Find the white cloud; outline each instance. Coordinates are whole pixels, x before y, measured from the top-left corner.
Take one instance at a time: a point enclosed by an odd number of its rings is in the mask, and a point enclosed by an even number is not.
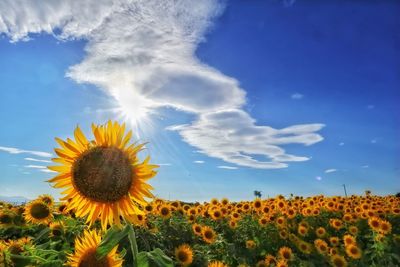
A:
[[[291,98],[294,99],[299,100],[297,99],[301,99],[305,96],[304,95],[299,93],[295,93],[291,95]]]
[[[9,152],[7,153],[14,154],[29,154],[41,157],[52,157],[52,154],[45,152],[28,150],[20,149],[19,148],[7,147],[0,146],[0,151]]]
[[[159,163],[156,165],[165,166],[171,166],[171,163]]]
[[[341,142],[340,141],[339,146],[344,146],[344,142]]]
[[[78,64],[70,67],[66,75],[79,83],[88,83],[96,85],[112,97],[119,111],[135,123],[139,114],[152,113],[160,107],[170,107],[193,114],[195,119],[188,124],[169,127],[168,129],[177,131],[184,140],[202,153],[237,165],[265,169],[284,168],[288,166],[288,162],[309,160],[307,157],[288,154],[281,146],[292,144],[311,145],[321,141],[323,137],[316,133],[325,125],[317,123],[291,126],[281,129],[256,124],[256,121],[242,109],[246,102],[246,92],[240,86],[238,81],[199,61],[195,54],[198,44],[203,41],[205,33],[210,27],[213,21],[223,10],[224,4],[215,0],[189,1],[139,0],[103,1],[93,0],[81,1],[77,0],[65,1],[44,0],[39,2],[16,0],[0,1],[0,31],[10,37],[11,41],[29,40],[29,33],[48,33],[65,40],[81,38],[87,40],[84,59]],[[291,98],[299,99],[304,96],[296,92]],[[53,33],[57,29],[58,34]]]
[[[51,161],[47,160],[38,159],[32,158],[26,157],[28,158],[23,158],[28,161],[40,162],[47,163],[51,163]]]
[[[323,124],[318,124],[296,125],[281,129],[277,129],[267,126],[259,126],[255,124],[255,120],[242,110],[234,109],[207,113],[200,115],[198,120],[189,125],[179,125],[170,127],[167,129],[178,131],[186,142],[201,149],[200,152],[210,156],[222,159],[227,162],[248,167],[264,169],[270,169],[283,168],[288,166],[286,162],[307,160],[310,158],[287,154],[281,145],[296,144],[310,145],[320,141],[324,138],[314,132],[322,128]],[[265,160],[254,159],[254,155],[262,156]]]
[[[218,168],[223,169],[235,170],[239,168],[231,166],[230,166],[220,165],[222,166],[217,166]]]
[[[27,168],[40,169],[47,169],[47,167],[46,166],[36,165],[26,165],[23,167]]]
[[[377,143],[377,139],[372,139],[370,142],[374,144]]]
[[[330,173],[335,172],[338,170],[336,169],[328,169],[324,171],[326,172],[324,173]]]
[[[362,168],[369,168],[369,165],[364,165],[362,166],[360,167]]]
[[[322,179],[322,177],[321,176],[317,176],[314,178],[318,181],[321,181]]]
[[[193,163],[202,164],[206,162],[201,160],[197,160],[192,162],[195,162]]]

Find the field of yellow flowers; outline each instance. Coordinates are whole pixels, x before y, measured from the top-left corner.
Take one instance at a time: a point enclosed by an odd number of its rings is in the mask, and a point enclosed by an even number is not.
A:
[[[73,211],[66,212],[66,204],[55,204],[50,196],[45,195],[26,205],[15,206],[1,202],[0,225],[0,266],[62,266],[66,261],[71,266],[153,266],[330,266],[399,266],[400,236],[400,199],[393,196],[371,196],[331,197],[317,196],[305,198],[297,197],[286,199],[281,196],[268,199],[258,199],[248,202],[231,202],[227,199],[218,200],[214,199],[207,203],[184,203],[177,201],[172,202],[158,199],[151,202],[143,208],[144,213],[136,216],[134,224],[128,223],[121,228],[112,227],[102,232],[100,221],[96,221],[89,231],[84,219],[77,218]],[[103,260],[91,259],[87,252],[96,251]]]
[[[400,198],[395,196],[375,196],[367,191],[365,196],[336,197],[316,196],[304,198],[292,196],[288,198],[281,196],[250,201],[232,202],[227,199],[213,199],[208,203],[188,203],[155,199],[151,192],[153,188],[146,182],[156,175],[157,165],[151,164],[149,156],[141,161],[138,156],[144,145],[130,142],[132,131],[125,132],[125,125],[110,121],[103,125],[92,125],[93,139],[89,141],[78,126],[74,132],[74,139],[56,140],[60,147],[55,149],[57,157],[52,160],[57,165],[47,167],[58,174],[49,181],[53,187],[63,189],[61,202],[56,202],[48,194],[23,205],[13,205],[9,203],[0,203],[0,266],[23,266],[119,267],[124,266],[145,267],[198,266],[218,267],[235,266],[359,266],[400,266]]]

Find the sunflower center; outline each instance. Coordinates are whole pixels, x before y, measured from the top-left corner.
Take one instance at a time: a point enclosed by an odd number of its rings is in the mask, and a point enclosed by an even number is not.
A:
[[[32,217],[36,219],[42,219],[46,218],[50,215],[50,211],[48,207],[45,205],[41,203],[37,203],[32,206],[30,212]]]
[[[97,259],[95,250],[91,251],[89,251],[85,254],[83,255],[79,264],[78,267],[110,267],[110,265],[107,259],[107,257],[105,257],[101,259]]]
[[[207,239],[211,239],[213,237],[213,233],[210,231],[206,231],[205,234],[204,234]]]
[[[121,199],[123,196],[127,195],[132,183],[132,167],[129,158],[119,149],[115,147],[96,147],[87,151],[80,156],[73,165],[73,182],[78,191],[86,197],[99,202],[114,202]]]
[[[12,219],[10,215],[6,214],[2,214],[0,217],[0,223],[3,224],[8,224],[12,222]]]
[[[178,254],[178,259],[182,262],[186,262],[188,259],[188,254],[184,251],[179,251]]]

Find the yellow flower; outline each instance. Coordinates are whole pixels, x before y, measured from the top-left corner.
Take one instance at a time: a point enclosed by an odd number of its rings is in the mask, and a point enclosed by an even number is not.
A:
[[[68,265],[72,267],[84,267],[82,266],[93,267],[97,266],[106,267],[122,267],[123,260],[119,256],[117,252],[118,246],[115,246],[106,256],[99,260],[96,256],[96,250],[98,246],[101,241],[101,237],[99,233],[95,231],[85,231],[83,237],[75,239],[75,253],[71,255],[68,255]]]
[[[349,234],[343,236],[343,242],[345,246],[354,245],[358,244],[356,242],[355,236],[354,238],[352,235],[347,235]]]
[[[216,238],[216,234],[212,228],[208,226],[203,226],[202,229],[202,235],[203,239],[205,242],[210,244],[214,242]]]
[[[297,244],[297,246],[302,253],[306,254],[310,254],[312,251],[312,245],[304,241],[299,241]]]
[[[175,249],[175,256],[178,263],[183,266],[187,266],[191,264],[193,260],[193,252],[190,246],[186,244],[182,244],[184,245],[181,245]]]
[[[343,226],[343,222],[341,220],[337,219],[330,219],[330,225],[337,230],[341,229]]]
[[[47,205],[52,206],[54,204],[54,200],[52,196],[47,194],[42,194],[44,195],[41,195],[37,198],[40,200],[47,204]]]
[[[13,224],[13,216],[11,212],[7,211],[0,211],[0,225],[4,226],[8,226]]]
[[[171,217],[171,210],[169,205],[167,204],[163,204],[159,209],[159,213],[162,218],[167,219]]]
[[[357,235],[358,233],[358,228],[355,226],[350,226],[348,229],[351,234],[353,235]]]
[[[314,244],[317,250],[320,254],[326,254],[328,252],[329,248],[328,244],[323,240],[321,239],[316,239],[314,242]]]
[[[383,220],[381,220],[378,232],[384,235],[385,235],[391,232],[392,227],[390,223],[390,222]]]
[[[335,267],[345,267],[347,266],[347,262],[343,256],[337,255],[333,255],[330,259],[331,264]]]
[[[326,232],[325,228],[321,227],[320,227],[316,229],[316,235],[320,238],[324,237],[326,233]]]
[[[26,205],[25,208],[24,216],[26,221],[32,223],[37,223],[48,224],[49,222],[52,218],[53,217],[50,208],[47,204],[40,200],[34,200]]]
[[[308,232],[308,228],[303,225],[299,225],[298,228],[298,233],[303,236],[306,236]]]
[[[340,242],[339,238],[337,237],[330,237],[329,240],[332,246],[338,246]]]
[[[287,261],[284,259],[280,259],[278,262],[277,260],[276,267],[287,267],[289,266]]]
[[[285,247],[281,247],[278,252],[279,258],[283,259],[287,261],[288,261],[292,260],[293,256],[293,253],[291,248],[287,247],[283,246]]]
[[[55,188],[65,188],[63,200],[70,200],[67,204],[69,210],[74,210],[77,217],[87,217],[86,222],[93,224],[99,217],[103,229],[112,224],[120,225],[120,215],[129,221],[134,222],[136,218],[131,214],[144,214],[137,204],[146,205],[145,197],[153,197],[149,190],[154,189],[146,181],[156,175],[154,169],[159,166],[149,164],[149,156],[143,162],[139,162],[138,152],[142,150],[144,144],[139,145],[129,144],[132,134],[131,130],[125,135],[125,124],[121,125],[116,122],[109,121],[106,125],[92,125],[92,129],[95,139],[89,142],[78,126],[74,131],[75,141],[68,138],[66,141],[56,138],[61,148],[56,148],[55,152],[59,157],[52,160],[62,165],[48,167],[49,169],[60,173],[55,177],[49,180]]]
[[[276,258],[272,255],[268,254],[267,256],[266,254],[265,261],[267,265],[268,266],[269,266],[276,263]]]
[[[192,225],[192,229],[195,235],[200,236],[202,235],[202,229],[201,225],[195,223],[195,224]]]
[[[360,259],[362,255],[361,249],[356,245],[348,245],[350,246],[346,246],[345,250],[347,255],[352,258],[355,259]]]
[[[251,249],[251,250],[255,248],[256,247],[256,243],[252,240],[247,240],[246,243],[246,247],[247,249]]]
[[[51,222],[49,226],[50,230],[50,234],[57,237],[63,235],[64,231],[64,226],[62,222]]]
[[[369,225],[373,231],[379,231],[380,227],[381,220],[379,219],[381,218],[376,217],[372,217],[368,219],[368,223]]]
[[[213,261],[209,263],[208,266],[209,267],[227,267],[229,266],[220,261]]]

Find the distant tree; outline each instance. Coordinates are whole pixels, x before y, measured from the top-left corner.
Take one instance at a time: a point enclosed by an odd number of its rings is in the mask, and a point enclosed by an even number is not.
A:
[[[261,191],[254,190],[254,192],[253,192],[255,197],[257,198],[261,198],[262,194],[261,195]]]
[[[399,191],[396,195],[396,197],[399,197],[400,199],[400,193]]]

